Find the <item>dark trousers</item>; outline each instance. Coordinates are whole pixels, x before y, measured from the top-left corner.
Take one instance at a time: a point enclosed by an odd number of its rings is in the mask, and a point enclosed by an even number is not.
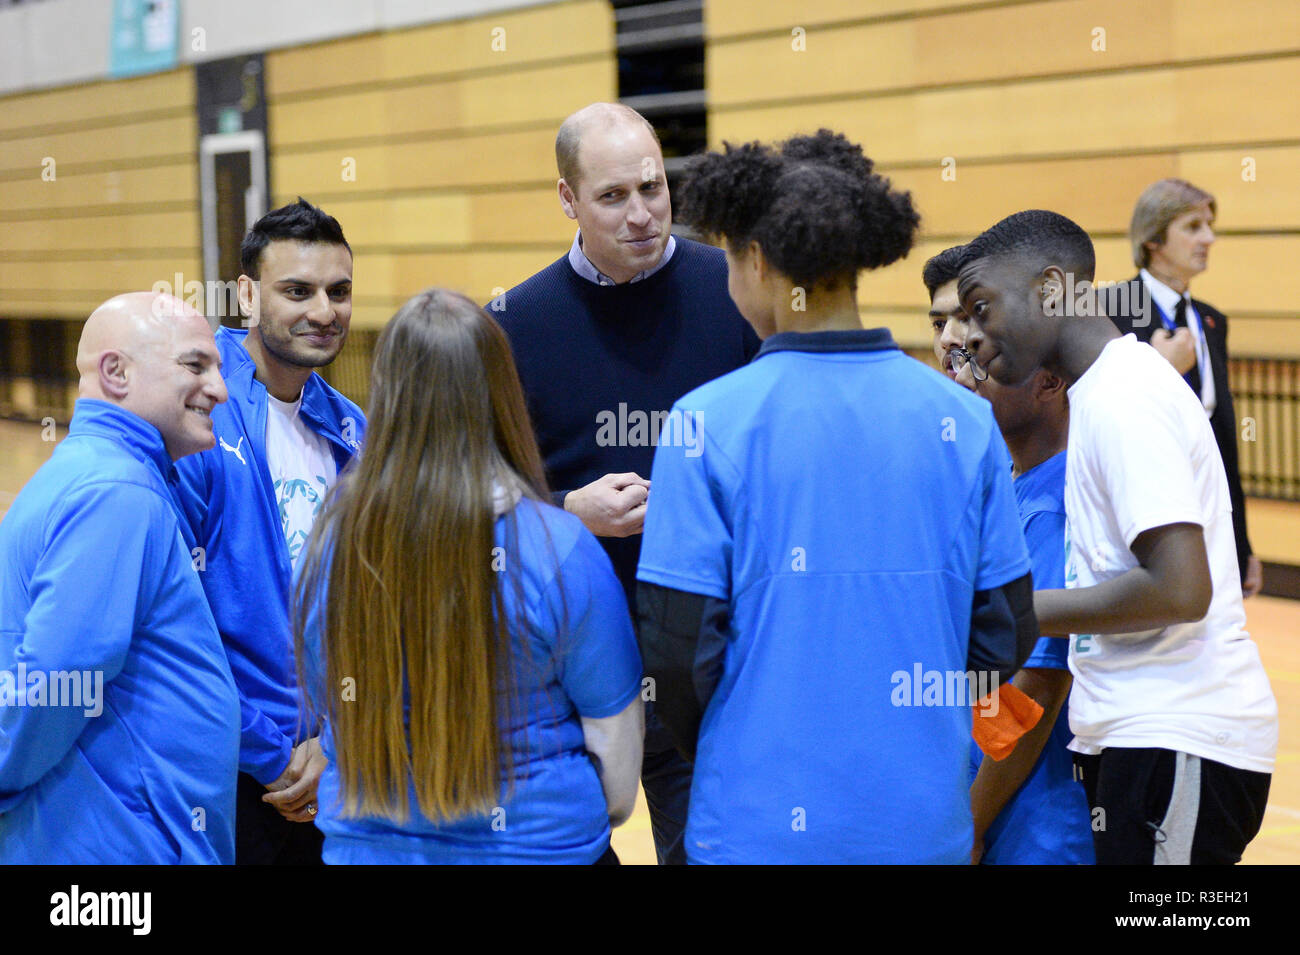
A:
[[[267,790],[251,776],[242,773],[238,776],[236,806],[236,865],[322,865],[323,833],[312,823],[289,822],[272,806],[261,801]]]
[[[608,865],[619,866],[621,863],[616,853],[611,844],[599,858],[592,865]]]
[[[1141,865],[1164,864],[1229,865],[1239,862],[1245,847],[1258,832],[1265,810],[1272,775],[1240,769],[1184,753],[1154,748],[1107,748],[1098,755],[1074,755],[1076,771],[1080,774],[1091,809],[1097,865]]]
[[[693,769],[693,765],[679,754],[667,728],[657,719],[652,702],[647,702],[642,781],[651,820],[651,825],[658,863],[662,865],[685,865],[687,861],[684,841]]]

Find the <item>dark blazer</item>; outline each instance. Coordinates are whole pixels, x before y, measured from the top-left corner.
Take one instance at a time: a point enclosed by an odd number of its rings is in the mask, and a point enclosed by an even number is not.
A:
[[[1192,303],[1202,321],[1213,377],[1216,396],[1216,406],[1210,421],[1224,463],[1233,513],[1234,532],[1241,575],[1244,579],[1247,559],[1253,552],[1247,535],[1244,500],[1238,466],[1237,420],[1228,381],[1227,318],[1211,305],[1193,298]],[[1099,289],[1099,296],[1102,307],[1122,333],[1133,333],[1140,341],[1149,342],[1154,332],[1164,326],[1139,276],[1128,282]]]

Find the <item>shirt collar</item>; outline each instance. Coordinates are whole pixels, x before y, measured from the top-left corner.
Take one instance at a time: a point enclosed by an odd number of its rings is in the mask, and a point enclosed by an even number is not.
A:
[[[1186,297],[1191,305],[1189,296],[1180,294],[1152,275],[1146,268],[1140,269],[1140,275],[1158,308],[1167,316],[1172,318],[1179,300]]]
[[[604,286],[620,284],[599,271],[582,252],[581,231],[578,230],[568,255],[569,264],[579,276],[595,284]],[[630,279],[629,283],[637,282],[652,276],[666,265],[675,251],[676,244],[675,237],[671,235],[659,262],[651,268],[638,273]]]
[[[247,403],[257,407],[257,395],[266,395],[266,407],[270,408],[270,393],[257,378],[257,365],[248,351],[248,329],[233,329],[225,325],[216,330],[217,347],[226,363],[221,372],[227,386],[238,379],[239,386],[230,390],[230,400],[234,401],[237,394]],[[340,442],[355,452],[360,449],[360,442],[351,438],[343,438],[337,422],[338,413],[334,411],[324,379],[317,372],[307,379],[298,395],[297,414],[316,425],[317,433]]]
[[[888,328],[875,328],[856,330],[841,330],[814,332],[783,332],[772,335],[763,342],[756,358],[777,351],[829,352],[885,351],[898,348]]]
[[[88,434],[106,437],[126,446],[135,457],[146,463],[153,463],[165,479],[172,470],[174,463],[168,453],[161,433],[154,425],[132,412],[105,400],[79,397],[74,404],[74,413],[69,425],[69,435]]]

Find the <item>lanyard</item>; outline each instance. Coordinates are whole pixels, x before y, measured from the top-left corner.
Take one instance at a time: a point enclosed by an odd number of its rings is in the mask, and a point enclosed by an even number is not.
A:
[[[1195,325],[1194,333],[1198,344],[1198,353],[1204,338],[1204,332],[1199,314],[1194,308],[1189,298],[1185,312],[1188,317],[1188,326],[1190,332],[1194,319]],[[1167,315],[1151,295],[1150,304],[1156,312],[1165,328],[1172,333],[1176,327],[1172,318]]]
[[[1196,348],[1198,371],[1204,376],[1208,371],[1210,366],[1209,361],[1208,346],[1199,314],[1194,308],[1189,297],[1185,311],[1188,321],[1189,332],[1195,326],[1193,334]],[[1149,300],[1152,307],[1159,317],[1164,327],[1172,333],[1176,328],[1173,319],[1166,315],[1152,295]]]

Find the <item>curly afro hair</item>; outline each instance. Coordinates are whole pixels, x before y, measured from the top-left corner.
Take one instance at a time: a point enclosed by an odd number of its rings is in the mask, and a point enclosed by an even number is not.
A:
[[[892,190],[889,180],[874,173],[872,160],[844,136],[822,128],[815,135],[794,137],[774,148],[755,142],[737,146],[725,142],[723,153],[710,152],[693,161],[678,192],[680,220],[707,235],[724,238],[734,252],[756,240],[769,261],[796,284],[807,287],[838,284],[847,275],[851,283],[859,270],[881,267],[908,255],[920,220],[909,195]]]

